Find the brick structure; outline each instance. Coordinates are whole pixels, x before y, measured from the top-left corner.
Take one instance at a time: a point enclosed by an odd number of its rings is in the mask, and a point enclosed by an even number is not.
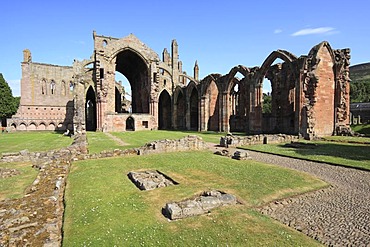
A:
[[[182,63],[179,59],[178,45],[175,39],[171,45],[171,55],[165,48],[162,54],[162,59],[151,49],[132,34],[120,39],[94,34],[94,52],[89,60],[75,61],[71,67],[42,64],[32,62],[31,53],[25,49],[22,65],[21,105],[17,113],[7,124],[17,130],[64,129],[68,128],[74,131],[92,130],[111,131],[141,130],[148,129],[171,129],[207,131],[241,131],[249,134],[272,133],[299,134],[308,139],[321,136],[346,133],[350,132],[349,123],[349,49],[333,50],[327,42],[323,42],[312,48],[308,55],[297,57],[287,51],[279,50],[272,52],[260,67],[249,68],[241,65],[234,67],[226,75],[212,74],[199,81],[199,64],[195,62],[193,78],[182,71]],[[118,71],[129,80],[132,90],[131,111],[121,106],[124,101],[122,88],[115,80],[115,75]],[[271,82],[272,111],[269,115],[262,112],[263,96],[262,85],[266,78]],[[273,63],[280,58],[283,63]]]

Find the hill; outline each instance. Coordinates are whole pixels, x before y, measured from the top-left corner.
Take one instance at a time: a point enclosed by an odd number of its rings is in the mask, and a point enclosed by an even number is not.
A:
[[[370,102],[370,63],[365,63],[356,65],[350,67],[350,72],[351,84],[350,93],[351,103],[366,102]]]
[[[370,63],[364,63],[362,64],[354,65],[350,67],[350,75],[352,82],[366,81],[370,81]]]

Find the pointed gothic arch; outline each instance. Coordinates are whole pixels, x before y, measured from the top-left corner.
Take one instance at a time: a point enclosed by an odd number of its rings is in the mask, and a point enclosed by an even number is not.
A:
[[[86,92],[85,111],[85,116],[86,130],[89,131],[96,131],[97,126],[96,101],[95,91],[93,89],[91,85]]]
[[[167,90],[163,90],[160,95],[159,97],[158,104],[158,121],[159,119],[158,128],[161,129],[171,129],[172,120],[171,117],[172,116],[171,111],[171,106],[172,102],[171,101],[171,97],[168,92]]]

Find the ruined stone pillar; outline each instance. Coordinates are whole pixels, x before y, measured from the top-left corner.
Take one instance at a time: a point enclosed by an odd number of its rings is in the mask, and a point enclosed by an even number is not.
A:
[[[209,111],[208,107],[209,103],[208,101],[209,101],[207,96],[202,96],[200,102],[200,106],[199,111],[200,115],[199,120],[200,118],[200,125],[199,123],[200,129],[200,131],[207,131],[208,127],[207,125],[208,125]]]
[[[228,94],[227,92],[223,92],[222,94],[221,107],[219,108],[222,108],[221,113],[221,126],[220,130],[224,132],[229,132],[229,99]]]

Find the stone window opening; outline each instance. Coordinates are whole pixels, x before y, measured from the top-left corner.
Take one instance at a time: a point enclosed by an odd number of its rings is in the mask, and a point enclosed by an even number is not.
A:
[[[239,111],[239,85],[237,82],[232,89],[230,93],[230,98],[232,110],[232,115],[238,115]]]
[[[56,86],[54,85],[56,85],[54,80],[52,80],[50,84],[50,86],[51,94],[55,94],[55,90]]]
[[[104,48],[105,48],[108,44],[107,40],[103,40],[102,44]]]
[[[63,79],[62,84],[61,93],[63,96],[66,95],[66,83]]]
[[[70,81],[69,86],[69,90],[72,92],[74,89],[74,85],[72,81]]]
[[[44,78],[41,83],[41,91],[42,95],[46,95],[46,82]]]

